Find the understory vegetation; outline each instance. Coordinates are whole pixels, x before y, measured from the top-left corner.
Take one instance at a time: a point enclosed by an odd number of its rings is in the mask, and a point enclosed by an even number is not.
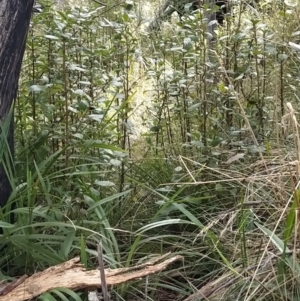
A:
[[[87,269],[97,266],[97,243],[102,239],[105,264],[110,268],[126,267],[169,252],[183,256],[184,260],[158,275],[110,288],[115,300],[184,300],[199,290],[202,294],[197,300],[300,300],[300,266],[298,260],[300,232],[299,205],[300,138],[298,123],[299,98],[300,4],[296,1],[262,1],[251,6],[245,1],[238,1],[214,33],[208,33],[205,16],[209,8],[205,7],[183,17],[181,21],[175,16],[162,23],[160,30],[147,31],[147,15],[143,10],[144,2],[104,1],[105,7],[93,1],[55,7],[51,1],[41,1],[43,11],[33,14],[15,107],[15,168],[8,171],[14,190],[7,207],[2,208],[0,225],[4,230],[0,238],[2,278],[34,273],[79,255]],[[63,298],[52,291],[42,296],[40,300],[87,300],[87,293],[66,291]],[[9,161],[10,155],[1,150],[2,161]],[[1,135],[1,146],[6,142]]]

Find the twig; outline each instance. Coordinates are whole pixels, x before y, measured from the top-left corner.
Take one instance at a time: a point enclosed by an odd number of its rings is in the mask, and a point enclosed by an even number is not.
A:
[[[97,248],[98,254],[98,259],[100,274],[101,286],[103,294],[103,297],[104,301],[109,301],[109,298],[107,285],[106,280],[104,263],[103,258],[103,253],[102,242],[100,239],[100,241]]]
[[[103,6],[107,6],[107,5],[103,3],[96,0],[91,0],[94,2]]]

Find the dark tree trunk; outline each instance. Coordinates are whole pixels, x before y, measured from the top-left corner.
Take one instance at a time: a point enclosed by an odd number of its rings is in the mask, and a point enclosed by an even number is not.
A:
[[[18,82],[25,48],[26,38],[29,26],[34,0],[0,0],[0,84],[0,125],[3,130],[4,125],[10,122],[6,136],[6,140],[13,158],[14,141],[13,110],[12,111],[11,121],[8,120],[8,115],[16,98],[18,86]],[[4,206],[7,202],[12,190],[8,175],[6,173],[3,165],[0,165],[0,206]],[[4,156],[0,157],[0,162],[4,160]],[[1,139],[1,143],[6,144],[4,139]],[[0,148],[3,148],[3,145]]]

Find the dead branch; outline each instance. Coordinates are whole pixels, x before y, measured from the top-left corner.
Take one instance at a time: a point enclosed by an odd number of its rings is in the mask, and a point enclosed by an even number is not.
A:
[[[93,290],[93,289],[101,287],[101,282],[98,269],[92,270],[85,270],[78,257],[77,257],[66,262],[49,268],[41,272],[35,274],[27,278],[23,277],[24,281],[6,294],[7,295],[0,296],[0,301],[21,301],[31,299],[40,295],[43,293],[52,289],[61,287],[68,288],[72,290],[87,289]],[[105,269],[105,275],[106,281],[108,286],[124,283],[134,279],[138,279],[153,274],[157,273],[167,268],[167,266],[174,262],[182,259],[182,256],[175,256],[165,259],[170,254],[166,254],[134,267],[114,269]]]

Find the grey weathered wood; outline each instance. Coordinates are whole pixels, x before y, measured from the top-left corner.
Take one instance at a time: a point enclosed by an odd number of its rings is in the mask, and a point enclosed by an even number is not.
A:
[[[34,0],[0,0],[0,82],[0,118],[1,128],[7,121],[7,116],[17,95],[18,83],[25,46],[26,38],[29,26],[32,9]],[[11,187],[9,179],[2,165],[0,165],[0,206],[5,205],[11,193]],[[7,141],[12,155],[13,157],[14,137],[13,117],[7,134]]]

